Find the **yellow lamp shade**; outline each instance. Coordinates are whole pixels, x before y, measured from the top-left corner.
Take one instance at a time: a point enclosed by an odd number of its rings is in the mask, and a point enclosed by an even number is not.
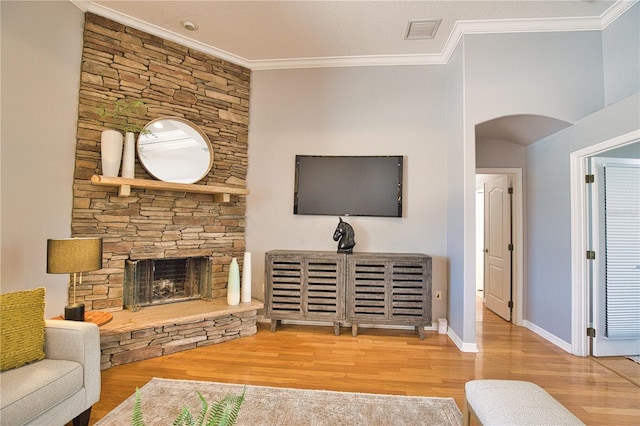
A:
[[[102,238],[65,238],[61,239],[47,239],[47,273],[74,273],[92,271],[102,268]]]

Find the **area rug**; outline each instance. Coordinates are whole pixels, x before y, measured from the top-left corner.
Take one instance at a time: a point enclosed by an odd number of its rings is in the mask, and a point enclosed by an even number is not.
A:
[[[453,398],[438,398],[308,390],[247,385],[244,402],[239,413],[237,425],[293,425],[297,426],[310,425],[316,426],[327,425],[461,425],[462,415]],[[154,378],[140,389],[142,414],[146,425],[170,425],[185,405],[195,417],[202,407],[195,391],[199,391],[208,402],[216,401],[228,394],[241,395],[244,385],[197,381],[189,381]],[[119,426],[131,424],[135,393],[95,424],[101,426]]]

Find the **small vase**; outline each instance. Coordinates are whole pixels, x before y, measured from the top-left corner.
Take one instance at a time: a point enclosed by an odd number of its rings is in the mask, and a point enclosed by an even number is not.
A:
[[[233,306],[240,304],[240,285],[239,266],[236,258],[234,257],[231,262],[229,272],[228,284],[227,291],[227,301],[228,305]]]
[[[119,173],[120,166],[123,148],[123,135],[119,132],[115,130],[106,130],[102,132],[101,139],[101,153],[102,173],[104,176],[117,177]]]
[[[251,253],[245,251],[243,261],[242,281],[241,292],[241,302],[244,303],[251,302],[252,298],[251,285]]]
[[[125,178],[135,178],[135,136],[133,132],[126,132],[124,140],[124,149],[122,157],[122,167],[121,176]]]

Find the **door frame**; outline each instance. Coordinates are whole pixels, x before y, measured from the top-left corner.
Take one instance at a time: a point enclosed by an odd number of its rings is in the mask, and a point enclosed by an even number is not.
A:
[[[524,326],[523,311],[524,268],[524,248],[523,239],[524,233],[523,202],[524,198],[523,191],[523,174],[521,168],[476,168],[476,174],[484,174],[507,175],[512,178],[514,191],[512,202],[512,217],[513,223],[512,242],[514,245],[512,270],[513,282],[513,300],[512,323],[519,326]]]
[[[481,289],[484,303],[484,226],[484,183],[478,184],[476,178],[476,192],[475,190],[476,198],[476,242],[476,279],[475,284],[476,296],[478,295],[478,291]],[[482,221],[479,221],[479,213],[482,213]],[[479,289],[479,283],[482,282],[482,287]],[[483,259],[479,260],[479,255]],[[480,281],[479,277],[483,277]],[[478,206],[480,202],[482,205]]]
[[[640,129],[639,129],[574,152],[570,153],[571,227],[571,288],[572,294],[571,301],[572,317],[571,328],[571,354],[579,356],[589,356],[589,338],[586,331],[590,323],[590,294],[589,289],[590,283],[589,264],[586,258],[586,253],[589,248],[589,231],[590,221],[588,207],[587,188],[585,182],[585,175],[587,174],[589,157],[633,142],[640,139]]]

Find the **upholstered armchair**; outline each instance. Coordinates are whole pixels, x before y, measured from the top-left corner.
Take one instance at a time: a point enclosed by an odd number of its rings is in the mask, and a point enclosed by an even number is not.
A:
[[[63,425],[71,421],[76,425],[87,425],[92,405],[100,399],[100,336],[98,327],[94,324],[80,321],[44,320],[44,345],[34,345],[41,348],[35,359],[16,367],[6,363],[4,358],[0,378],[0,424],[5,425]],[[5,324],[6,314],[5,310],[13,301],[4,299],[4,294],[2,301],[3,307],[2,340],[3,352],[9,349],[12,338],[8,333],[9,323]],[[26,340],[20,347],[28,346]]]

